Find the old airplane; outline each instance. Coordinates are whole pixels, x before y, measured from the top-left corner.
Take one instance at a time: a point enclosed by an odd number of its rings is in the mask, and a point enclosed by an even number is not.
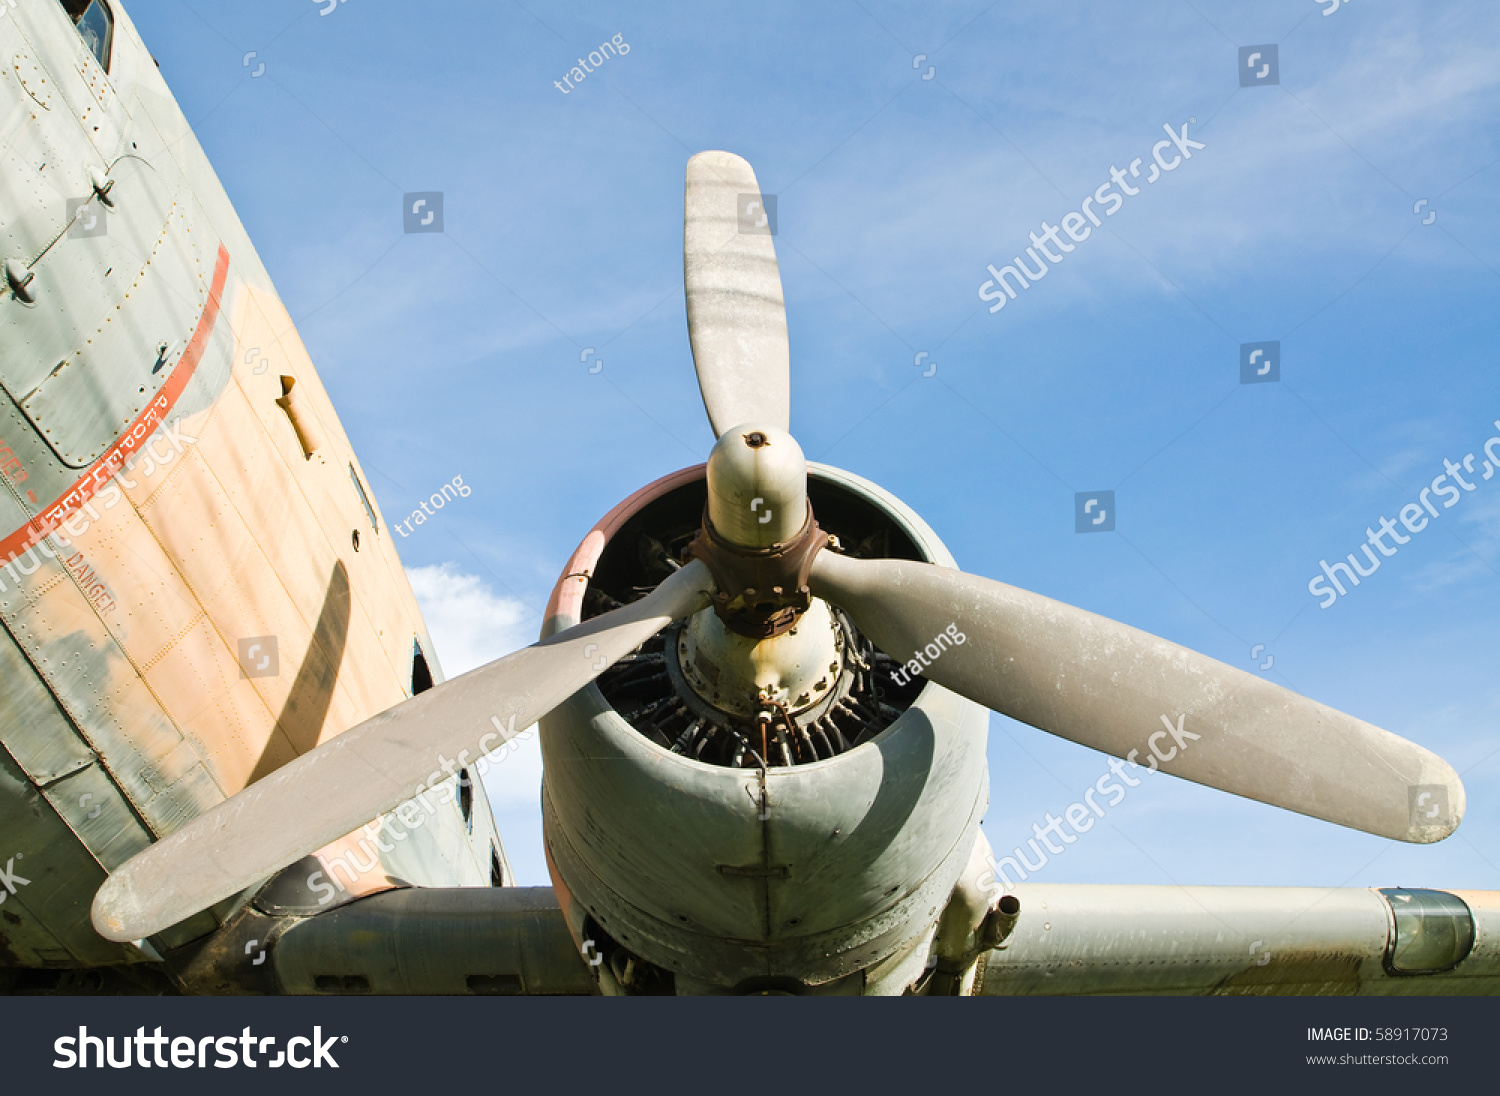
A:
[[[959,570],[934,531],[896,497],[853,474],[807,462],[789,430],[789,356],[780,276],[750,165],[727,152],[702,152],[688,162],[684,253],[689,332],[705,406],[718,441],[706,461],[642,488],[600,520],[562,570],[539,643],[445,683],[390,536],[328,397],[234,210],[143,43],[117,0],[15,0],[0,9],[4,298],[1,302],[0,739],[0,977],[12,992],[634,994],[1491,993],[1500,987],[1500,894],[1425,890],[1060,886],[1016,882],[1013,857],[993,858],[978,825],[990,795],[984,748],[991,709],[1111,755],[1123,780],[1136,764],[1398,841],[1435,842],[1462,820],[1463,784],[1440,757],[1382,730],[1133,628]],[[516,888],[475,771],[539,719],[545,764],[542,807],[552,888]],[[1067,822],[1079,829],[1099,807],[1092,789]]]

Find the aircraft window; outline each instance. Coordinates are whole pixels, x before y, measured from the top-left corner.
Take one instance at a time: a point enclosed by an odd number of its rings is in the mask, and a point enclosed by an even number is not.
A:
[[[472,832],[473,822],[472,814],[473,808],[473,796],[472,779],[468,770],[460,770],[459,779],[459,798],[462,816],[470,832]]]
[[[1395,918],[1395,936],[1387,961],[1390,970],[1397,973],[1412,974],[1431,973],[1451,969],[1469,955],[1475,940],[1475,926],[1469,907],[1457,896],[1441,891],[1391,888],[1380,891],[1392,908]]]
[[[368,495],[353,465],[349,464],[350,477],[369,520],[375,532],[379,533],[379,523]]]
[[[492,843],[491,848],[491,863],[490,872],[491,886],[498,887],[505,885],[504,872],[498,850]]]
[[[63,5],[84,41],[104,69],[108,73],[112,50],[113,16],[104,0],[62,0]]]
[[[432,674],[420,644],[414,641],[411,690],[413,697],[431,688],[434,684]]]

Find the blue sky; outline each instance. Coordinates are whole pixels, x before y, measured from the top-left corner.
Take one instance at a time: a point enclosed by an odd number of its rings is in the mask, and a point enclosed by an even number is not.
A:
[[[1308,0],[1081,3],[578,4],[454,3],[424,7],[378,0],[264,0],[136,0],[128,7],[248,228],[329,388],[390,521],[459,474],[474,492],[399,543],[450,674],[532,639],[559,568],[594,521],[637,486],[704,457],[711,444],[686,337],[681,276],[683,169],[693,151],[722,147],[747,157],[779,208],[779,252],[792,351],[793,430],[810,458],[847,468],[892,489],[932,523],[964,568],[1099,612],[1273,679],[1436,749],[1464,775],[1469,813],[1458,834],[1435,847],[1407,847],[1158,776],[1035,877],[1052,882],[1500,886],[1500,479],[1483,482],[1326,611],[1306,589],[1321,559],[1335,560],[1499,430],[1500,174],[1500,11],[1491,4]],[[1007,849],[1080,796],[1106,768],[1102,755],[993,716],[988,836]],[[1133,159],[1192,118],[1193,157],[1142,190],[1039,281],[994,315],[978,297],[979,284]],[[511,757],[491,782],[503,834],[522,882],[543,883],[535,747]],[[403,193],[443,191],[444,233],[403,233]],[[1115,532],[1075,533],[1075,492],[1116,491]],[[1280,341],[1280,382],[1240,384],[1240,343]],[[629,45],[566,96],[554,86],[582,55],[616,33]],[[1276,44],[1280,83],[1239,87],[1239,47]],[[255,79],[241,60],[252,49],[267,70]]]

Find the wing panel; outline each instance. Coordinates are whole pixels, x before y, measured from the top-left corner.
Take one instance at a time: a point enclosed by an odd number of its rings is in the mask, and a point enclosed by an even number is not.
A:
[[[457,889],[407,889],[377,894],[294,925],[277,940],[271,955],[282,991],[293,994],[366,993],[384,994],[591,995],[594,986],[550,888],[461,888]]]
[[[985,956],[979,992],[989,995],[1096,995],[1119,994],[1215,995],[1401,995],[1491,993],[1500,991],[1500,951],[1493,944],[1500,931],[1500,894],[1465,891],[1479,944],[1451,970],[1409,975],[1393,973],[1386,962],[1395,942],[1395,923],[1389,902],[1379,891],[1347,888],[1168,887],[1021,884],[1011,890],[1021,903],[1021,915],[1012,936]]]

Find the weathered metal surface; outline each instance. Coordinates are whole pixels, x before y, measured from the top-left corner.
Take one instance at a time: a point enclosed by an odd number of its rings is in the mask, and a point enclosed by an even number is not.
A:
[[[104,73],[58,3],[0,7],[0,195],[0,257],[25,272],[35,303],[0,296],[0,690],[0,740],[26,777],[0,789],[16,812],[9,833],[22,844],[45,832],[50,858],[93,866],[65,872],[68,898],[27,918],[60,944],[18,955],[18,962],[120,962],[115,951],[77,921],[106,869],[309,748],[409,695],[414,639],[431,650],[394,547],[374,529],[349,481],[354,456],[297,333],[181,112],[118,3],[110,72]],[[477,788],[479,811],[466,823],[451,795],[441,817],[395,847],[400,879],[428,884],[485,884],[499,838]],[[300,405],[326,432],[326,450],[310,462],[276,401],[281,374],[297,377]],[[280,672],[249,676],[238,648],[245,637],[275,637]],[[164,949],[214,928],[212,914],[163,934]],[[363,885],[389,886],[383,846]],[[0,923],[0,935],[19,943],[21,929]],[[366,544],[354,553],[350,533],[361,528]]]
[[[105,872],[8,754],[0,754],[0,868],[7,872],[0,888],[0,965],[35,968],[125,964],[145,957],[128,945],[113,944],[100,939],[87,923],[87,895],[103,881]]]
[[[1418,975],[1393,975],[1386,967],[1394,928],[1390,907],[1379,891],[1341,888],[1195,887],[1020,884],[1011,889],[1022,905],[1019,920],[1009,940],[982,959],[982,993],[989,995],[1154,994],[1442,995],[1500,992],[1500,893],[1454,892],[1468,903],[1478,929],[1474,950],[1452,971]]]
[[[1422,844],[1441,840],[1457,828],[1464,811],[1464,787],[1449,763],[1415,743],[1232,666],[1112,620],[990,579],[902,560],[859,560],[824,551],[812,563],[812,591],[845,609],[878,646],[920,668],[924,675],[993,710],[1075,742],[1135,762],[1138,753],[1174,776],[1381,836]],[[1424,787],[1440,795],[1445,811],[1434,805],[1431,822],[1412,810],[1413,797]],[[931,639],[953,627],[964,640],[944,653]]]
[[[466,888],[462,889],[404,889],[367,898],[321,916],[295,924],[280,935],[270,952],[281,992],[300,994],[588,995],[594,991],[589,968],[574,944],[551,888]]]
[[[441,782],[444,769],[473,763],[511,739],[531,719],[549,711],[670,622],[707,606],[712,586],[706,567],[695,561],[643,599],[551,641],[524,648],[373,717],[299,757],[141,853],[111,875],[92,903],[95,927],[109,939],[130,940],[148,936],[179,918],[229,897],[344,834],[363,820],[397,808],[410,794]]]

